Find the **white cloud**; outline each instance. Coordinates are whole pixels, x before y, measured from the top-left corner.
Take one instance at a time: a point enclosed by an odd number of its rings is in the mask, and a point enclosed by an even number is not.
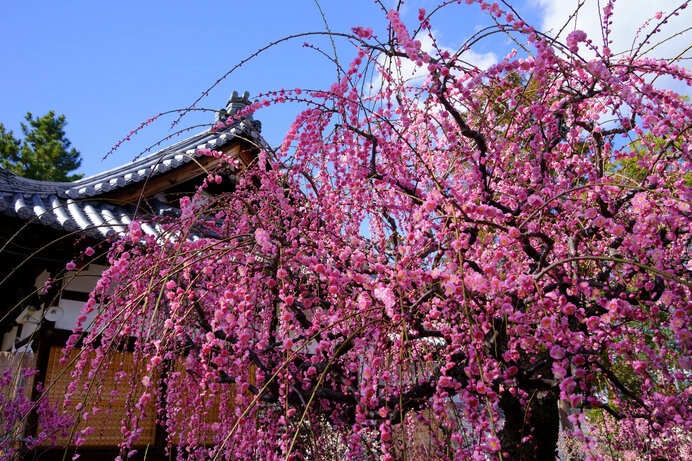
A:
[[[413,83],[426,77],[428,73],[427,65],[417,66],[415,62],[405,58],[400,58],[397,64],[390,58],[383,55],[378,58],[379,65],[390,72],[396,72],[396,76]],[[477,67],[481,69],[486,69],[498,62],[497,56],[494,52],[478,53],[471,50],[466,50],[460,55],[460,59],[470,67]],[[445,47],[440,47],[434,31],[433,36],[425,35],[421,35],[417,38],[421,41],[421,51],[428,53],[434,58],[438,57],[438,53],[446,51],[452,54],[457,50]],[[372,85],[376,89],[380,87],[382,80],[381,75],[376,75]],[[440,49],[435,49],[435,40]]]
[[[648,43],[642,43],[662,20],[656,19],[657,13],[662,12],[662,18],[666,18],[681,1],[669,0],[621,0],[614,2],[612,22],[608,45],[612,53],[629,55],[638,50],[638,55],[668,60],[683,56],[682,60],[676,63],[689,68],[688,62],[692,57],[692,52],[689,47],[692,40],[690,26],[692,22],[692,6],[680,11],[679,15],[671,17],[650,39]],[[600,51],[604,45],[604,40],[600,25],[603,6],[607,4],[606,0],[531,0],[539,9],[539,14],[542,19],[541,30],[554,36],[560,33],[559,38],[563,41],[572,30],[583,30]],[[681,81],[669,77],[657,78],[657,85],[692,97],[691,88]],[[580,46],[580,53],[585,59],[593,58],[593,53]],[[568,24],[568,19],[580,2],[584,4]]]
[[[664,18],[681,2],[670,0],[621,0],[614,2],[612,30],[609,39],[613,41],[609,46],[613,53],[629,53],[639,45],[660,21],[655,18],[657,12],[662,12]],[[573,19],[564,29],[560,37],[563,41],[569,32],[579,29],[584,31],[597,47],[601,48],[604,44],[603,35],[600,28],[602,9],[607,2],[603,0],[533,0],[539,6],[542,19],[541,29],[554,35],[561,30],[580,2],[585,3]],[[643,46],[641,51],[648,51],[647,56],[670,59],[685,51],[690,43],[690,32],[684,32],[692,23],[692,7],[688,7],[661,27],[660,31],[653,36],[652,42]],[[650,23],[640,30],[649,19]],[[655,44],[659,45],[652,49]]]
[[[492,52],[481,53],[477,53],[472,50],[467,50],[461,54],[460,58],[465,62],[473,66],[477,67],[481,69],[486,69],[498,62],[498,59],[496,54]]]

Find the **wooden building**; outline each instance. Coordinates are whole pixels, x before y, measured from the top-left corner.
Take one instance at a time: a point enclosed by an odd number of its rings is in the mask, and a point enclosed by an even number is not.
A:
[[[234,93],[226,107],[217,113],[214,127],[120,167],[70,183],[43,182],[22,178],[0,168],[0,335],[1,341],[0,366],[9,367],[19,355],[23,364],[32,363],[40,370],[36,380],[55,384],[50,392],[54,399],[59,399],[68,380],[57,358],[90,292],[106,266],[104,258],[83,258],[84,248],[106,248],[110,241],[126,230],[133,218],[142,222],[142,231],[156,237],[162,230],[157,223],[157,217],[174,218],[179,211],[179,198],[193,192],[219,163],[219,157],[208,153],[219,151],[237,160],[238,168],[226,167],[220,171],[224,180],[218,187],[222,190],[232,190],[238,170],[253,160],[257,150],[254,141],[261,125],[250,116],[234,122],[235,114],[249,103],[248,96]],[[119,435],[119,424],[113,424],[110,433],[105,420],[106,430],[102,430],[80,449],[81,459],[109,459]],[[152,447],[146,459],[158,459],[162,454],[162,436],[153,419],[144,441]],[[80,257],[83,264],[75,273],[65,273],[66,263]],[[61,459],[65,449],[56,449],[54,454],[44,452],[40,459]],[[45,289],[46,281],[59,275],[59,281]],[[30,424],[25,429],[29,434],[37,429]]]

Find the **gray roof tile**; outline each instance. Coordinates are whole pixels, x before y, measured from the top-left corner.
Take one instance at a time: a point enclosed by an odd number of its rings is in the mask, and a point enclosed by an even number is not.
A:
[[[136,210],[131,206],[119,206],[99,200],[100,195],[143,181],[149,178],[175,169],[192,161],[199,156],[207,154],[208,150],[219,149],[236,139],[251,139],[259,129],[259,123],[249,118],[233,124],[221,131],[207,130],[125,165],[69,183],[38,181],[19,177],[0,167],[0,213],[30,222],[37,222],[43,225],[69,232],[81,231],[97,238],[103,238],[115,233],[121,233],[126,230]],[[223,113],[235,113],[249,102],[247,93],[240,97],[235,92]],[[154,214],[170,215],[172,210],[169,205],[154,199],[148,204]],[[156,236],[162,231],[159,225],[143,223],[142,228],[144,232]]]

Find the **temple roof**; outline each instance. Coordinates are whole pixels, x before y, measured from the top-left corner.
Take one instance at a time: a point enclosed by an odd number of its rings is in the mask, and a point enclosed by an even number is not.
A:
[[[134,204],[125,200],[117,201],[119,192],[136,187],[143,188],[145,183],[165,175],[169,175],[189,164],[193,166],[210,155],[210,151],[226,149],[233,141],[247,141],[253,139],[261,126],[249,116],[242,120],[229,123],[225,120],[248,104],[248,92],[241,96],[234,92],[226,108],[221,110],[217,116],[215,128],[206,130],[154,153],[140,158],[128,164],[72,182],[53,182],[32,180],[17,176],[7,170],[0,168],[0,214],[17,218],[27,222],[37,223],[68,232],[84,232],[96,238],[103,238],[126,229],[137,210]],[[175,212],[175,206],[156,197],[148,197],[146,214],[163,215]],[[143,226],[145,232],[158,236],[159,231],[154,224]],[[194,173],[201,176],[205,171],[198,167]]]

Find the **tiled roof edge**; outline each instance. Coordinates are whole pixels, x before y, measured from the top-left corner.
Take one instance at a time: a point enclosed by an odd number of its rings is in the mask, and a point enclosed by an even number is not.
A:
[[[207,154],[207,150],[218,150],[236,139],[254,139],[261,128],[261,124],[249,117],[219,130],[210,129],[183,140],[149,155],[142,157],[127,164],[72,182],[60,182],[40,181],[19,177],[7,170],[0,168],[0,192],[27,194],[37,194],[43,197],[54,195],[65,198],[76,199],[87,199],[146,179],[176,168],[191,161],[196,157]],[[217,126],[223,125],[227,118],[236,113],[249,103],[249,96],[247,92],[241,96],[234,92],[225,108],[218,112],[223,115],[221,121],[217,115]]]

